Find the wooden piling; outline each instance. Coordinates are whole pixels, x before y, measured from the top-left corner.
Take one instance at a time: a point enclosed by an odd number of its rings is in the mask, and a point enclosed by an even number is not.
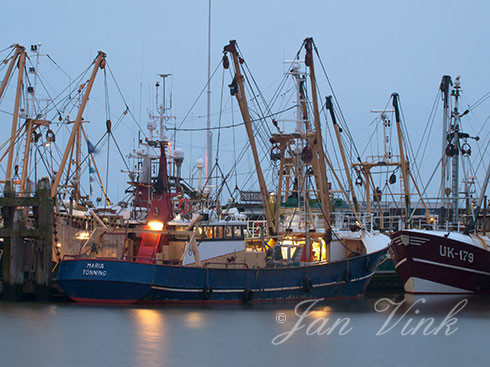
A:
[[[43,302],[48,301],[51,288],[51,270],[53,242],[53,211],[54,207],[50,192],[51,186],[48,178],[44,177],[38,182],[37,186],[36,195],[39,199],[36,222],[39,230],[39,236],[36,241],[35,264],[35,290],[36,300]]]
[[[3,262],[3,299],[7,301],[20,301],[23,295],[24,273],[24,241],[21,235],[24,225],[22,210],[16,210],[16,206],[5,206],[1,208],[4,224],[4,228],[10,228],[9,235],[4,238],[4,253],[2,258]],[[4,198],[13,198],[15,194],[12,187],[12,183],[10,180],[6,182],[4,189]]]
[[[25,255],[26,249],[25,238],[31,238],[35,240],[34,263],[34,291],[37,301],[48,301],[51,289],[51,272],[53,241],[54,200],[51,196],[51,187],[49,179],[45,177],[40,180],[34,197],[24,196],[16,196],[11,181],[6,182],[3,195],[0,199],[1,212],[4,226],[0,230],[0,237],[4,237],[4,252],[2,257],[3,265],[3,298],[7,301],[21,301],[25,291],[32,292],[29,287],[25,288],[24,275]],[[33,207],[35,229],[26,229],[23,212],[28,213],[27,207]]]

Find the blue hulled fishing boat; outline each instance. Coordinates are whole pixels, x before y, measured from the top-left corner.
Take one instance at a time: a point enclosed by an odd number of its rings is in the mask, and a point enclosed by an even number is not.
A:
[[[386,253],[390,238],[371,229],[368,222],[359,214],[356,200],[351,201],[346,197],[352,212],[348,216],[354,221],[344,230],[332,225],[330,184],[326,176],[326,158],[323,146],[316,94],[313,93],[313,117],[311,125],[307,113],[305,94],[305,77],[309,74],[312,92],[317,90],[313,66],[312,39],[305,39],[304,46],[306,51],[305,64],[310,70],[302,72],[296,61],[289,73],[296,84],[298,121],[295,132],[280,131],[271,136],[269,142],[271,159],[278,168],[277,192],[269,193],[263,174],[255,141],[255,136],[245,94],[244,78],[242,72],[243,57],[239,56],[234,40],[225,47],[222,64],[226,69],[233,65],[235,74],[229,90],[239,104],[254,160],[263,208],[264,220],[220,219],[205,211],[201,200],[184,196],[177,177],[176,191],[171,193],[167,171],[166,149],[169,144],[163,139],[147,143],[154,147],[160,146],[159,174],[153,185],[138,185],[135,190],[135,201],[147,196],[137,193],[144,191],[152,197],[145,223],[141,225],[128,225],[121,229],[96,228],[83,245],[78,255],[64,258],[59,267],[58,283],[67,296],[78,302],[127,303],[146,302],[169,303],[215,303],[260,302],[338,297],[355,297],[362,296],[377,266]],[[201,206],[191,210],[193,203]],[[234,62],[229,63],[228,54]]]
[[[386,236],[359,230],[357,237],[358,253],[335,261],[325,261],[326,254],[315,254],[314,250],[327,251],[321,234],[310,233],[310,247],[306,246],[305,237],[291,234],[280,239],[273,246],[264,242],[263,237],[250,236],[250,230],[238,221],[203,221],[200,215],[189,221],[170,220],[170,196],[168,191],[165,149],[163,144],[161,151],[159,182],[146,226],[116,230],[99,229],[99,234],[91,235],[78,256],[66,256],[60,265],[57,280],[60,287],[68,297],[77,302],[102,303],[134,303],[138,302],[185,303],[226,303],[292,300],[308,298],[355,297],[363,294],[380,260],[386,253]],[[208,251],[205,259],[200,259],[199,248],[216,247],[220,244],[230,248],[232,252],[221,249],[221,255],[215,256]],[[337,235],[355,241],[354,232]],[[346,246],[340,242],[332,241],[329,248]],[[130,255],[136,243],[138,247],[134,257]],[[306,253],[308,248],[312,249],[308,262]]]
[[[59,284],[68,297],[78,302],[101,303],[134,303],[139,302],[184,303],[229,303],[295,300],[310,298],[354,297],[362,296],[380,259],[384,256],[386,250],[382,249],[371,254],[354,257],[347,260],[329,263],[321,263],[303,266],[260,268],[242,268],[242,264],[220,268],[155,264],[107,259],[71,259],[62,262],[58,277]]]

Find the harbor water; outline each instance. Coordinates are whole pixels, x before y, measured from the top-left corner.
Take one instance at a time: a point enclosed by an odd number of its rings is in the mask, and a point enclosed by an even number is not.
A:
[[[221,306],[111,306],[85,305],[61,302],[45,304],[27,303],[0,303],[0,354],[1,366],[84,366],[266,366],[437,366],[488,366],[488,348],[490,324],[490,298],[479,296],[422,296],[412,297],[397,293],[369,295],[359,299],[314,302],[306,301],[301,305],[284,303],[279,304]]]

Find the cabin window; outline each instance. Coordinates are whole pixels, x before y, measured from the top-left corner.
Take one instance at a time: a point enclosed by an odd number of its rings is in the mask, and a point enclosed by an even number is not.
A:
[[[212,239],[213,237],[213,228],[211,227],[200,227],[201,237],[203,240],[206,239]]]
[[[237,239],[241,239],[243,238],[242,227],[243,226],[233,226],[233,238]]]
[[[232,239],[233,237],[233,231],[232,226],[225,226],[224,229],[224,238],[227,239]]]
[[[217,239],[223,239],[223,227],[221,226],[216,226],[218,227],[214,227],[214,232],[215,234],[214,238]]]

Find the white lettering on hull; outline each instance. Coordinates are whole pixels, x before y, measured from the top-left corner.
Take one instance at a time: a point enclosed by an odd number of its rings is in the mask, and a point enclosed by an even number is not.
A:
[[[443,245],[439,245],[439,254],[441,257],[445,257],[453,259],[457,259],[464,262],[472,263],[474,260],[474,254],[470,252],[463,250],[460,249],[459,251],[451,247]]]
[[[87,275],[104,276],[104,278],[107,274],[107,271],[105,270],[97,270],[83,269],[82,272],[83,275]]]
[[[89,276],[101,276],[103,277],[107,276],[107,270],[104,270],[104,263],[92,262],[90,262],[86,264],[86,269],[82,269],[82,275]]]

